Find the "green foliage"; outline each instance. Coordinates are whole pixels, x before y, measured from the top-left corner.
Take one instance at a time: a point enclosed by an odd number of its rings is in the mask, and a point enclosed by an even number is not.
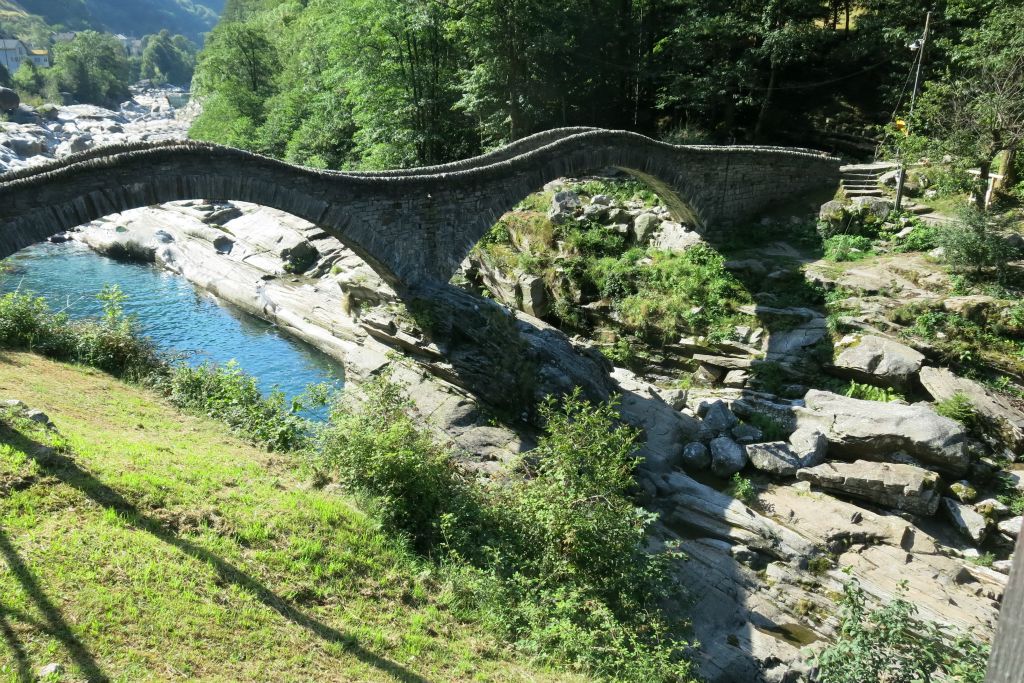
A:
[[[750,479],[742,477],[737,471],[730,480],[729,490],[729,494],[733,497],[749,505],[753,503],[757,500],[757,492],[753,483]]]
[[[857,399],[884,402],[900,401],[905,400],[905,397],[894,390],[889,388],[884,388],[856,382],[851,380],[850,384],[844,396]]]
[[[1014,480],[1004,475],[996,478],[996,484],[998,493],[997,498],[1000,502],[1009,507],[1013,515],[1024,515],[1024,491],[1018,490],[1015,485]]]
[[[630,201],[639,201],[650,207],[660,202],[660,198],[645,184],[637,180],[629,179],[610,182],[598,180],[592,180],[572,185],[571,189],[575,191],[582,196],[589,197],[600,195],[609,196],[616,204],[624,204]]]
[[[123,314],[120,305],[123,295],[116,287],[104,289],[100,296],[106,312],[102,320],[71,321],[66,314],[52,312],[44,299],[25,293],[10,293],[0,297],[0,346],[10,349],[33,351],[55,359],[92,365],[117,376],[136,378],[143,376],[160,364],[152,343],[138,336],[136,322]]]
[[[956,683],[983,683],[989,648],[984,642],[967,634],[952,633],[934,624],[921,622],[916,618],[917,607],[905,599],[906,586],[884,606],[868,611],[866,595],[855,579],[845,583],[840,612],[840,625],[837,639],[816,657],[820,683],[905,683],[940,680]],[[945,640],[953,641],[949,647]]]
[[[941,229],[935,226],[926,224],[917,224],[911,233],[897,243],[893,250],[897,253],[920,252],[927,252],[932,250],[939,246],[940,242]]]
[[[681,334],[702,334],[713,340],[727,338],[734,326],[748,320],[736,309],[750,301],[749,294],[738,280],[725,269],[723,257],[712,248],[704,245],[697,245],[681,253],[674,253],[651,250],[645,255],[642,250],[632,249],[615,258],[607,257],[593,261],[588,273],[601,295],[612,298],[626,328],[651,338],[664,341],[673,340]]]
[[[162,30],[159,34],[147,37],[141,59],[140,74],[141,78],[153,80],[158,83],[165,82],[178,85],[187,86],[191,83],[195,66],[197,46],[182,35],[171,36],[170,31]]]
[[[111,107],[115,107],[128,98],[129,65],[121,43],[111,35],[98,33],[94,31],[84,31],[69,42],[56,44],[53,49],[53,66],[46,75],[57,92],[69,92],[79,102]]]
[[[824,240],[823,245],[825,258],[836,262],[853,261],[864,259],[872,254],[872,243],[870,239],[864,236],[843,234],[830,237]]]
[[[745,421],[758,428],[762,433],[765,441],[782,441],[788,438],[790,431],[782,422],[768,414],[759,412],[755,412]]]
[[[936,404],[935,409],[938,414],[955,420],[970,428],[977,428],[979,425],[979,415],[970,398],[961,392],[957,392],[948,399],[941,401]]]
[[[651,516],[631,502],[636,431],[618,425],[614,405],[592,406],[574,393],[558,405],[552,399],[539,409],[548,426],[536,449],[523,456],[520,473],[500,483],[480,483],[461,476],[449,453],[439,448],[406,416],[407,403],[399,387],[383,378],[366,386],[367,401],[360,405],[341,403],[335,407],[330,425],[319,434],[310,457],[317,466],[355,492],[371,497],[385,528],[405,534],[414,548],[443,565],[457,612],[506,637],[522,654],[608,680],[645,681],[690,680],[675,626],[658,607],[679,590],[669,578],[665,554],[652,555],[644,550]]]
[[[938,242],[944,251],[944,258],[954,271],[969,272],[974,278],[984,278],[999,277],[1005,273],[1008,261],[1013,255],[1012,250],[997,232],[998,223],[992,216],[974,209],[968,209],[962,213],[958,222],[942,229],[938,237]]]
[[[284,451],[296,449],[304,444],[309,428],[309,423],[297,414],[304,406],[298,401],[289,405],[283,393],[275,388],[265,398],[260,391],[254,377],[244,374],[235,362],[221,366],[206,364],[196,367],[183,365],[175,367],[167,377],[156,380],[156,385],[165,392],[174,405],[189,411],[214,417],[226,423],[236,432],[269,450]]]

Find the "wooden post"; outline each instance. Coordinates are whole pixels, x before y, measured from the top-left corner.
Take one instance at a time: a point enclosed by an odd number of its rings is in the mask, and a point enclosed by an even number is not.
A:
[[[1021,683],[1024,679],[1024,532],[1018,536],[1016,551],[1008,585],[1003,598],[998,623],[998,627],[989,662],[986,683]]]

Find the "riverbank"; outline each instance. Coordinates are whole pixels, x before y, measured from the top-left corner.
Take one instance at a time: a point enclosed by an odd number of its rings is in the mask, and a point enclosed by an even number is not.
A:
[[[0,418],[4,446],[0,454],[0,559],[11,570],[0,573],[0,675],[23,679],[139,680],[153,678],[260,680],[390,681],[395,680],[568,680],[511,659],[506,651],[451,615],[443,589],[344,494],[308,487],[292,457],[258,450],[231,436],[214,420],[179,413],[154,395],[90,369],[59,364],[29,354],[4,352],[0,370],[0,395],[46,413],[53,429],[5,410]]]

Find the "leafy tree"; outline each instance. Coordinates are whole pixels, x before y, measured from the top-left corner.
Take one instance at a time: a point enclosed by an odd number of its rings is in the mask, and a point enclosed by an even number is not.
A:
[[[160,82],[164,81],[179,85],[186,85],[191,82],[195,65],[195,57],[198,47],[182,35],[172,37],[169,31],[163,30],[159,34],[148,37],[142,56],[140,76],[144,78]]]
[[[49,75],[58,90],[69,92],[77,101],[104,106],[115,106],[129,97],[128,83],[129,67],[122,46],[113,36],[90,31],[77,34],[72,41],[55,45],[53,66]]]
[[[931,136],[930,145],[937,153],[948,152],[965,158],[981,170],[975,195],[979,208],[983,208],[992,166],[998,153],[1006,151],[1006,170],[1012,172],[1015,154],[1024,137],[1024,38],[1018,28],[1024,20],[1024,6],[997,5],[978,28],[966,31],[964,43],[953,50],[953,60],[940,80],[928,83],[920,108],[920,117],[926,135]]]
[[[13,87],[20,92],[24,94],[39,96],[43,95],[47,88],[47,80],[46,75],[32,60],[26,60],[20,67],[13,77]]]

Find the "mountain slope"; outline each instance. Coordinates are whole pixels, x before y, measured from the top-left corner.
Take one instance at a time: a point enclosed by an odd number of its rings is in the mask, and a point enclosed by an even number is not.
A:
[[[17,398],[47,413],[60,432],[49,432],[28,420],[0,410],[0,680],[33,680],[38,669],[53,662],[64,668],[59,680],[379,681],[384,680],[568,680],[513,661],[474,626],[454,619],[436,582],[345,495],[304,487],[291,458],[258,450],[229,435],[221,423],[179,413],[154,395],[89,369],[56,363],[29,354],[0,353],[0,399]]]
[[[223,0],[117,0],[16,0],[26,12],[41,16],[49,25],[60,25],[70,29],[93,28],[126,35],[139,36],[156,33],[163,29],[182,34],[197,40],[214,26],[223,7]]]

